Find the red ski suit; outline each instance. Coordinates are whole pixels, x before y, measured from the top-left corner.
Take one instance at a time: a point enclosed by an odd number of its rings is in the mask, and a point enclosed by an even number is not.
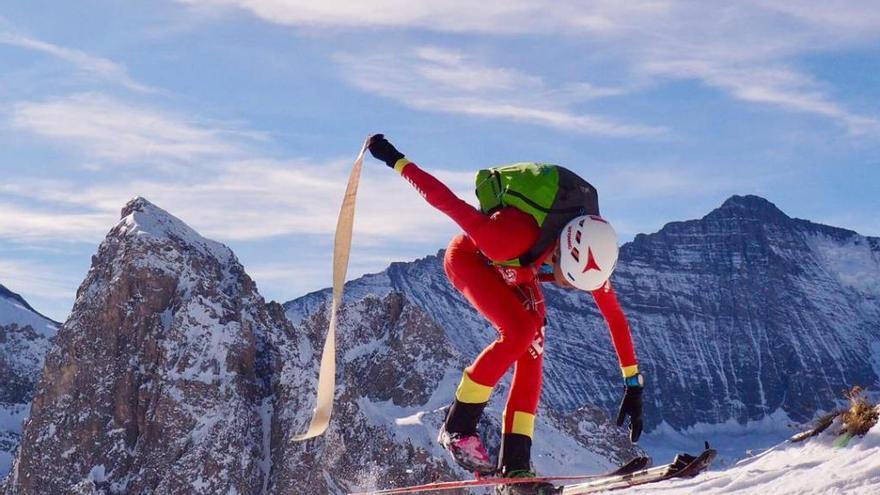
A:
[[[455,397],[463,403],[487,403],[493,388],[510,367],[514,365],[513,381],[504,414],[503,432],[532,436],[542,380],[544,326],[546,310],[537,270],[555,247],[542,255],[532,266],[512,268],[491,264],[519,257],[537,241],[540,229],[533,217],[513,207],[505,207],[489,216],[460,199],[440,181],[404,158],[398,161],[394,168],[414,186],[430,204],[454,220],[465,231],[451,240],[445,253],[444,268],[449,279],[456,288],[498,331],[499,337],[484,349],[471,365],[465,369]],[[630,329],[610,283],[592,294],[610,329],[611,337],[625,377],[635,375],[638,370]]]

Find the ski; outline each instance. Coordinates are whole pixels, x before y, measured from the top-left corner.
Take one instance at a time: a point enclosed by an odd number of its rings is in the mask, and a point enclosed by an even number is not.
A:
[[[685,454],[678,455],[672,463],[623,475],[617,475],[604,477],[583,483],[559,487],[556,493],[560,495],[582,495],[658,482],[674,478],[685,478],[694,477],[708,468],[718,453],[714,449],[708,448],[696,457]]]
[[[567,476],[550,476],[531,478],[518,478],[484,477],[472,480],[437,482],[407,487],[394,488],[375,491],[351,493],[348,495],[394,495],[421,492],[435,492],[458,489],[492,486],[496,485],[551,481],[579,481],[616,476],[620,476],[639,471],[650,465],[651,461],[650,457],[636,457],[612,471],[593,475]]]
[[[818,435],[823,432],[831,426],[836,418],[845,412],[839,409],[838,411],[833,411],[823,416],[817,420],[814,426],[807,430],[798,433],[792,436],[788,441],[793,443],[800,442]]]

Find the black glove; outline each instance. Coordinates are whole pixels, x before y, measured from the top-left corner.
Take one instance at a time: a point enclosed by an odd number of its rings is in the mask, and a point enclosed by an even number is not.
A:
[[[377,134],[372,136],[368,145],[368,148],[371,154],[377,159],[386,163],[387,166],[393,168],[396,162],[404,157],[384,136],[383,134]]]
[[[627,379],[625,389],[624,396],[620,404],[616,422],[619,427],[623,426],[627,416],[630,416],[630,438],[633,443],[637,442],[641,434],[643,427],[643,418],[642,420],[643,408],[642,396],[643,390],[643,381],[640,375],[635,376]]]

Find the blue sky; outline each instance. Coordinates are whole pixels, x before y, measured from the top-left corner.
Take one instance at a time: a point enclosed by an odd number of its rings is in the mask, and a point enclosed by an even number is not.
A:
[[[529,160],[559,163],[577,171],[599,188],[603,211],[626,241],[638,232],[653,232],[669,221],[701,217],[732,194],[760,194],[792,215],[880,236],[880,11],[859,0],[765,2],[492,0],[408,1],[184,0],[176,1],[4,2],[0,13],[0,282],[23,294],[37,309],[64,320],[98,243],[118,219],[120,207],[132,196],[143,195],[203,233],[232,247],[268,299],[286,300],[330,284],[330,243],[347,171],[365,135],[382,131],[412,159],[437,174],[470,201],[472,171],[485,166]],[[426,206],[407,184],[373,160],[367,162],[360,193],[351,276],[382,269],[387,263],[437,252],[455,231],[454,224]]]

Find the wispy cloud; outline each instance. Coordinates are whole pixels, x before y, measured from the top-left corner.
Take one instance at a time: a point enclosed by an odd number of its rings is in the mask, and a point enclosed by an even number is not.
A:
[[[113,216],[107,212],[88,212],[78,213],[66,212],[60,209],[50,210],[43,208],[31,208],[9,202],[0,203],[0,209],[3,213],[0,217],[0,237],[26,243],[37,242],[93,242],[99,237],[95,235],[107,231],[112,224]],[[75,191],[76,187],[71,183],[69,191]]]
[[[350,0],[330,0],[319,4],[303,0],[177,0],[204,9],[243,9],[269,22],[300,27],[328,27],[351,28],[367,26],[503,36],[526,33],[575,43],[584,56],[566,61],[570,64],[588,64],[598,57],[621,70],[622,77],[638,80],[642,89],[673,79],[696,79],[743,102],[820,116],[837,123],[853,134],[876,134],[880,128],[880,118],[848,108],[833,97],[834,93],[796,64],[804,55],[854,47],[873,48],[880,39],[880,10],[860,0],[838,0],[827,2],[766,2],[750,0],[722,5],[700,0],[598,0],[587,2],[553,2],[549,0],[488,0],[475,3],[458,0],[423,2],[388,0],[367,3]],[[400,100],[413,108],[471,114],[536,122],[555,128],[614,135],[640,134],[652,129],[622,124],[593,116],[580,118],[568,108],[547,108],[547,101],[525,105],[486,94],[518,88],[523,95],[541,81],[507,69],[472,66],[460,57],[421,53],[417,57],[403,56],[402,64],[409,72],[397,74],[391,61],[375,56],[372,62],[381,64],[382,71],[372,71],[352,58],[347,65],[359,68],[360,87]],[[426,91],[416,92],[417,85],[428,83]],[[390,80],[382,81],[381,72],[388,74]],[[431,92],[440,88],[440,97]]]
[[[26,180],[13,185],[0,185],[0,195],[35,200],[65,214],[56,215],[12,205],[6,207],[12,214],[0,221],[0,236],[20,241],[44,240],[97,242],[117,220],[120,207],[133,196],[142,195],[178,216],[204,234],[221,241],[258,241],[284,236],[332,236],[351,160],[341,159],[323,163],[289,160],[253,159],[216,164],[211,170],[186,180],[110,180],[98,185],[85,186],[58,180]],[[362,246],[415,245],[441,245],[458,229],[451,221],[431,208],[406,181],[392,179],[385,167],[368,158],[359,193],[355,229],[357,242]],[[682,200],[705,199],[745,192],[758,192],[769,183],[780,181],[787,171],[770,174],[713,173],[682,164],[638,163],[620,163],[586,175],[602,191],[615,191],[603,201],[609,205],[648,201],[672,197]],[[473,173],[431,169],[431,173],[447,184],[462,198],[473,203]]]
[[[163,161],[192,161],[199,158],[240,155],[242,140],[260,138],[259,134],[223,127],[215,122],[197,121],[144,106],[139,106],[97,93],[86,93],[45,101],[20,102],[13,106],[9,124],[14,128],[72,145],[92,157],[120,163],[131,163]]]
[[[144,93],[156,93],[156,89],[138,82],[129,75],[127,69],[122,65],[105,58],[92,55],[82,51],[61,46],[27,36],[8,31],[3,31],[0,25],[0,44],[17,47],[32,51],[43,53],[73,65],[79,70],[93,75],[110,82],[117,84],[134,91]]]
[[[836,0],[819,2],[807,1],[765,2],[761,0],[748,0],[754,5],[771,12],[777,12],[806,22],[818,29],[841,36],[836,40],[829,40],[832,44],[841,40],[857,40],[867,37],[872,37],[880,34],[880,10],[860,0]]]
[[[13,291],[24,294],[36,294],[43,298],[67,301],[71,299],[76,287],[76,281],[60,277],[46,266],[31,261],[12,259],[0,259],[0,282]]]
[[[342,63],[350,83],[366,91],[399,101],[405,105],[423,110],[509,120],[571,131],[610,136],[655,136],[664,134],[664,128],[620,122],[602,116],[585,114],[571,110],[573,102],[620,94],[625,90],[618,88],[600,88],[583,83],[550,89],[541,78],[512,69],[480,64],[458,52],[434,47],[423,47],[402,53],[363,55],[340,55],[336,58]]]
[[[690,164],[678,163],[616,163],[592,175],[590,179],[600,191],[613,191],[613,196],[605,196],[605,200],[633,202],[657,200],[665,198],[675,198],[679,200],[723,196],[739,193],[756,192],[770,183],[781,182],[792,174],[789,170],[763,171],[759,174],[747,173],[743,167],[729,172],[708,171]]]
[[[307,0],[177,0],[196,9],[242,9],[268,21],[288,25],[314,27],[393,27],[410,28],[415,27],[440,31],[459,32],[511,33],[526,32],[541,26],[548,27],[560,24],[555,18],[564,16],[569,9],[560,4],[555,10],[547,11],[543,2],[492,0],[473,2],[465,0],[447,0],[428,2],[414,2],[407,0],[378,0],[367,2],[352,0],[330,0],[319,2]],[[549,23],[545,21],[549,13],[555,19]],[[528,19],[532,20],[533,24],[523,23]]]
[[[70,179],[18,178],[0,185],[0,237],[21,242],[97,242],[117,220],[120,207],[133,196],[143,195],[183,218],[205,234],[223,240],[256,240],[288,235],[331,235],[351,164],[350,159],[330,161],[281,160],[267,157],[251,144],[264,138],[262,134],[144,105],[137,105],[101,94],[86,93],[46,101],[17,103],[8,116],[10,127],[62,146],[81,151],[86,159],[99,163]],[[367,165],[359,200],[357,230],[367,243],[403,238],[413,242],[438,239],[433,231],[424,225],[444,225],[443,219],[428,212],[428,207],[405,181],[388,180],[386,167]],[[440,171],[441,176],[470,197],[472,175]],[[140,170],[150,170],[145,174],[121,173],[120,165]],[[401,198],[393,208],[387,204],[388,196]],[[167,173],[158,173],[164,165]]]
[[[721,91],[737,100],[763,106],[819,116],[837,123],[852,134],[877,134],[880,129],[880,119],[848,108],[834,97],[834,87],[819,81],[799,64],[804,55],[825,53],[856,47],[873,47],[880,38],[880,16],[865,4],[856,0],[840,0],[832,2],[737,2],[721,7],[716,3],[695,1],[651,2],[665,7],[652,11],[634,11],[624,18],[614,6],[606,10],[611,27],[597,36],[586,36],[597,48],[615,54],[630,70],[633,77],[655,84],[668,80],[692,79]],[[627,2],[637,5],[650,2]]]
[[[842,105],[832,100],[815,80],[805,73],[783,66],[747,67],[722,66],[698,60],[678,60],[680,61],[648,63],[643,66],[644,71],[659,75],[683,78],[688,77],[700,80],[710,86],[722,89],[738,100],[781,107],[790,110],[826,117],[838,122],[854,135],[876,134],[880,133],[880,120],[848,110]]]
[[[118,219],[119,210],[131,196],[142,195],[185,220],[204,234],[219,240],[256,240],[288,235],[332,235],[350,164],[347,160],[324,163],[309,163],[298,161],[276,161],[264,159],[222,163],[186,179],[171,178],[167,181],[107,179],[98,185],[86,185],[60,180],[20,180],[14,185],[0,185],[0,194],[13,198],[32,200],[54,207],[58,214],[21,206],[20,201],[0,205],[4,214],[0,222],[0,237],[25,242],[44,240],[97,242]],[[455,226],[433,211],[405,180],[390,180],[384,166],[367,164],[359,194],[356,232],[361,242],[369,244],[391,241],[432,242],[450,235]],[[472,194],[472,174],[438,171],[438,175],[467,199]],[[394,205],[388,203],[389,197],[395,197]]]

